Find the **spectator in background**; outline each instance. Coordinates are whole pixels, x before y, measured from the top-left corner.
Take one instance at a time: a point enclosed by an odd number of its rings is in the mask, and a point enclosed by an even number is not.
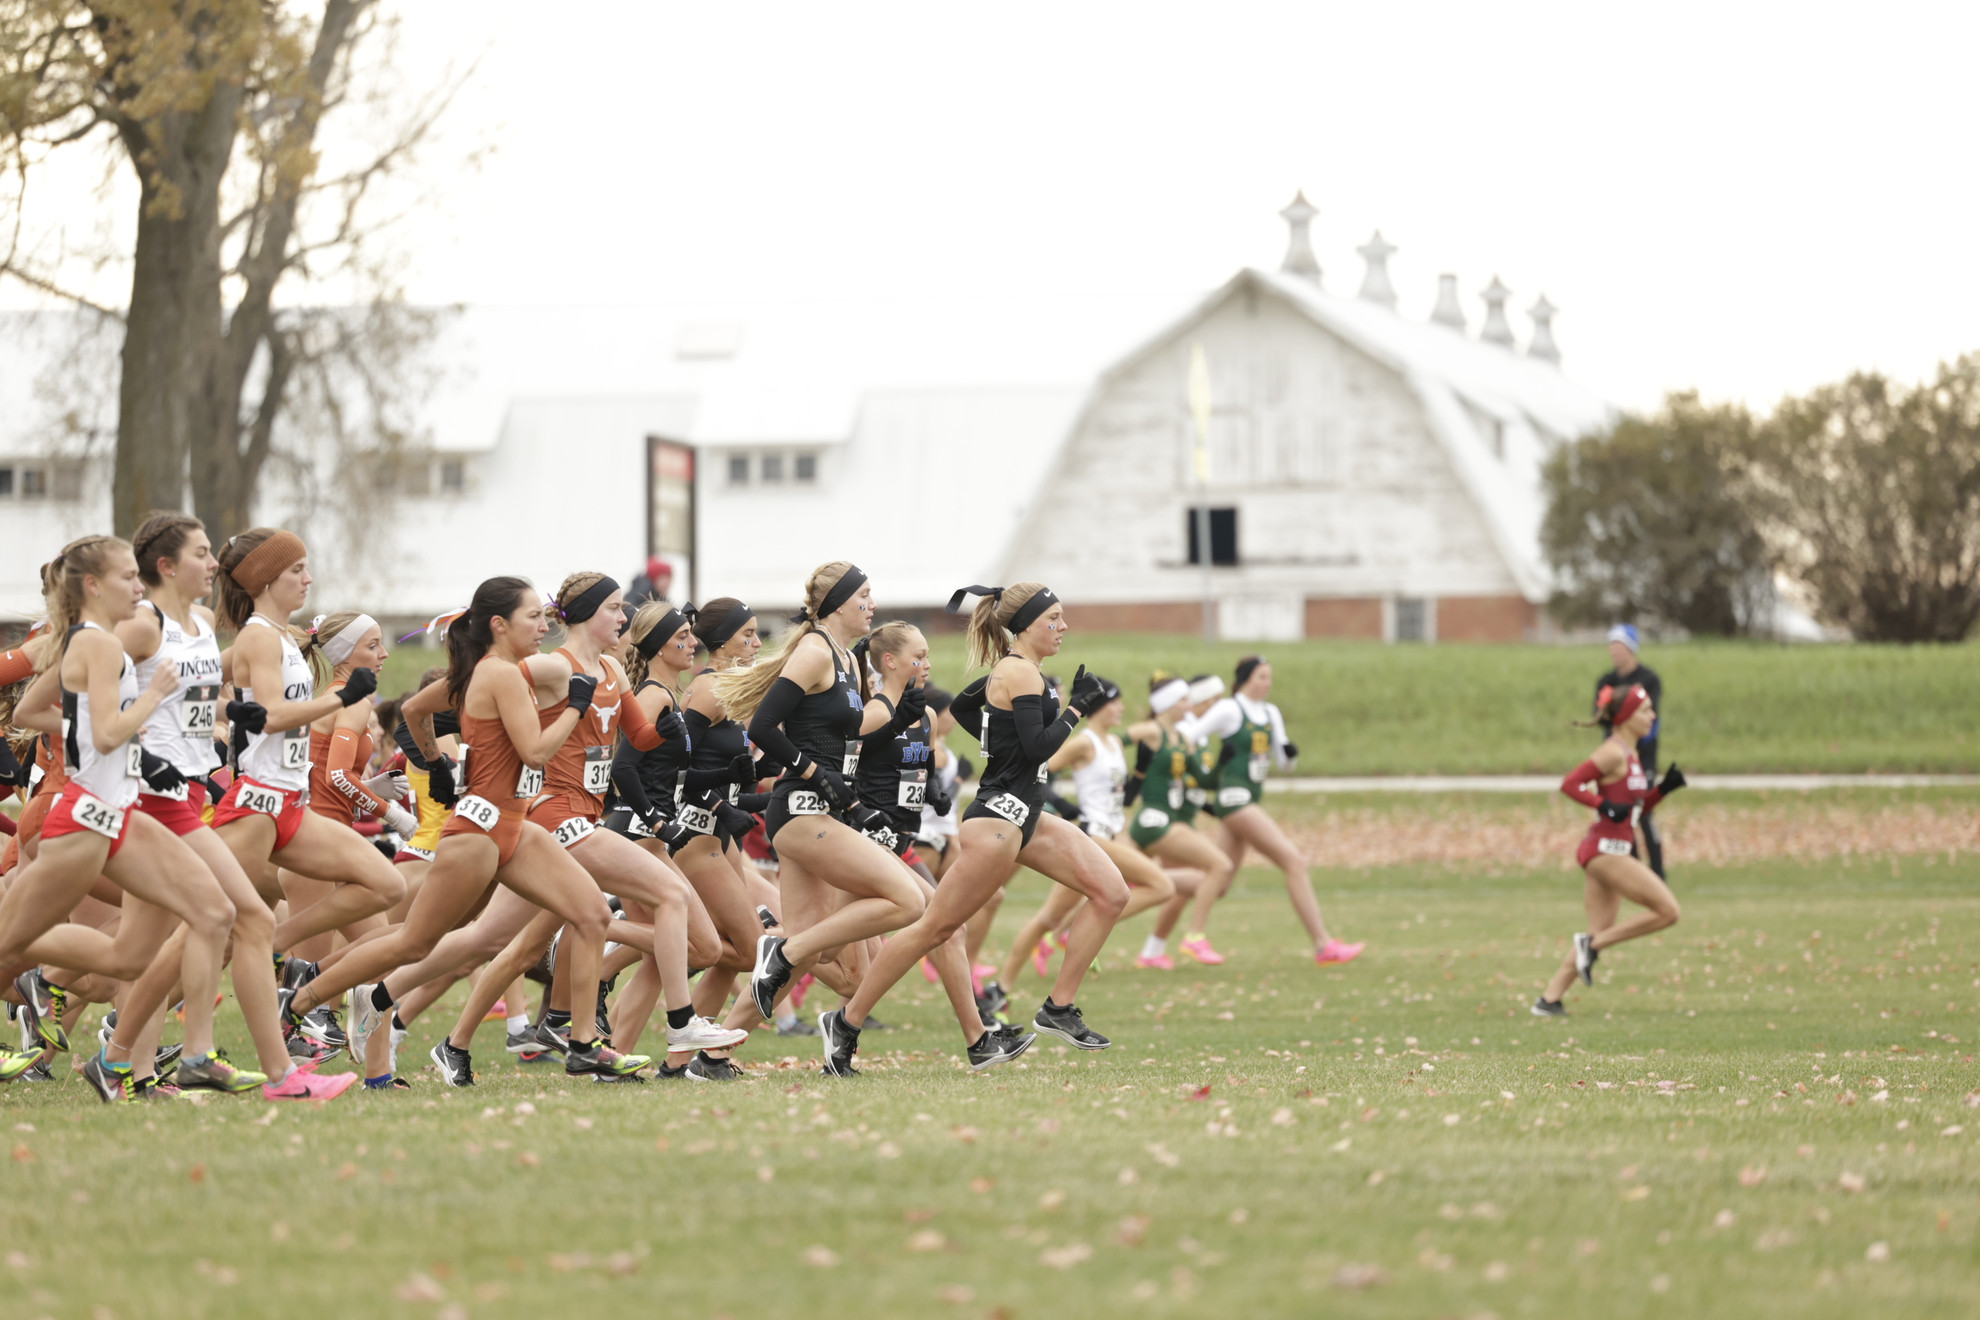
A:
[[[651,556],[646,562],[644,570],[634,578],[630,586],[624,590],[624,603],[628,617],[642,604],[655,600],[666,600],[671,587],[672,567],[657,556]]]
[[[1645,688],[1657,717],[1650,730],[1637,744],[1637,753],[1646,773],[1654,780],[1658,767],[1659,736],[1664,708],[1660,676],[1640,661],[1640,633],[1633,624],[1623,623],[1611,628],[1606,636],[1613,668],[1598,679],[1594,688],[1598,694],[1605,688],[1619,688],[1627,684],[1639,684]],[[1650,869],[1661,879],[1666,879],[1660,835],[1650,808],[1645,808],[1639,820]]]

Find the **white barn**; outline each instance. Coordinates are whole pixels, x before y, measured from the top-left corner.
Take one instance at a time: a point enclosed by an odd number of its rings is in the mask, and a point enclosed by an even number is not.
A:
[[[1466,334],[1452,276],[1431,323],[1398,314],[1378,234],[1360,296],[1343,298],[1320,287],[1303,199],[1287,210],[1294,237],[1282,270],[1244,270],[1208,298],[961,299],[695,308],[466,308],[429,348],[436,382],[419,410],[423,448],[398,496],[360,535],[317,480],[277,479],[257,513],[311,538],[321,607],[361,606],[398,621],[422,618],[462,601],[483,576],[519,571],[546,585],[590,567],[628,579],[652,553],[671,562],[677,596],[739,595],[767,615],[794,607],[805,576],[821,560],[851,558],[871,573],[884,611],[927,617],[963,582],[1039,578],[1053,583],[1085,627],[1196,631],[1207,568],[1192,561],[1190,509],[1208,502],[1209,585],[1223,636],[1514,639],[1542,634],[1548,579],[1537,552],[1540,462],[1555,444],[1605,423],[1612,410],[1561,375],[1542,299],[1527,352],[1516,351],[1496,280],[1480,335]],[[37,608],[32,568],[68,537],[107,524],[112,387],[61,406],[49,375],[113,369],[115,342],[59,369],[76,337],[59,312],[0,317],[0,611],[20,618]],[[1188,378],[1197,353],[1209,369],[1208,486],[1196,484]]]

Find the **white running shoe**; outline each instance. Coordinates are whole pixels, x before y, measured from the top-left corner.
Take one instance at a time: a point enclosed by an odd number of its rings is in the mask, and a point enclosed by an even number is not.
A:
[[[1576,970],[1585,984],[1592,986],[1592,971],[1600,952],[1593,947],[1591,934],[1583,932],[1573,935],[1573,944]]]
[[[351,997],[352,1011],[347,1035],[351,1057],[362,1066],[365,1062],[365,1046],[370,1036],[389,1021],[387,1014],[373,1006],[371,984],[356,986]]]
[[[694,1016],[687,1025],[679,1029],[667,1028],[667,1051],[718,1050],[736,1047],[748,1039],[749,1031],[726,1028],[706,1017]]]

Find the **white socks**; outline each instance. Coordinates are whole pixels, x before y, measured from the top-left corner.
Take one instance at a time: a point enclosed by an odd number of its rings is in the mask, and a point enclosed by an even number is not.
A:
[[[1145,941],[1141,956],[1145,958],[1151,958],[1163,956],[1166,952],[1166,938],[1153,935],[1149,935]]]
[[[529,1025],[528,1016],[519,1014],[506,1018],[506,1030],[511,1035],[516,1035],[527,1029]]]
[[[786,1007],[778,1015],[775,1019],[775,1025],[780,1029],[788,1029],[796,1024],[798,1020],[795,1012]]]

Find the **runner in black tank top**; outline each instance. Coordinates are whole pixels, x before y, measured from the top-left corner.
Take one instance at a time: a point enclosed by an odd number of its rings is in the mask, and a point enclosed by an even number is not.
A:
[[[932,723],[925,712],[925,689],[911,686],[902,695],[913,716],[904,725],[897,704],[882,692],[873,698],[886,711],[886,722],[863,737],[856,791],[861,803],[880,812],[886,823],[868,831],[868,835],[898,855],[904,855],[914,842],[932,773]]]
[[[849,1059],[872,1006],[922,957],[954,935],[1006,880],[1015,858],[1089,899],[1075,919],[1060,975],[1032,1025],[1085,1050],[1105,1049],[1111,1042],[1085,1026],[1073,1002],[1078,986],[1127,902],[1127,888],[1116,865],[1076,824],[1042,815],[1042,768],[1083,716],[1106,702],[1104,684],[1081,667],[1068,691],[1066,715],[1048,692],[1039,664],[1060,651],[1066,627],[1063,604],[1041,583],[1019,583],[1007,588],[970,587],[956,593],[949,606],[953,613],[971,593],[982,597],[969,622],[971,663],[991,665],[990,675],[966,687],[950,706],[964,730],[981,730],[988,761],[977,799],[961,824],[961,856],[945,875],[921,921],[888,941],[846,1008],[821,1018],[830,1060]]]
[[[762,773],[755,759],[746,729],[736,720],[726,718],[714,723],[700,711],[688,710],[684,715],[692,744],[691,762],[680,777],[677,800],[682,805],[707,813],[707,822],[724,849],[754,828],[754,816],[740,804],[745,789],[753,789]],[[702,833],[700,818],[689,821],[690,827]],[[704,677],[715,672],[705,667],[696,677]]]

